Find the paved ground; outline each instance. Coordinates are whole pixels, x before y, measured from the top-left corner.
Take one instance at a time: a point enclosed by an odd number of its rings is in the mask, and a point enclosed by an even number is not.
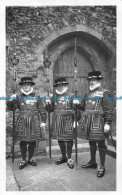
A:
[[[51,160],[47,157],[43,156],[39,157],[40,156],[36,157],[36,158],[38,165],[37,167],[33,167],[29,165],[22,170],[18,170],[19,163],[21,159],[16,159],[13,165],[11,163],[11,159],[7,160],[7,179],[6,190],[9,191],[115,191],[116,189],[116,159],[111,157],[107,155],[106,160],[106,173],[104,177],[102,178],[98,178],[96,177],[97,171],[96,169],[91,169],[87,170],[85,169],[81,169],[80,165],[86,163],[89,159],[89,155],[90,154],[88,152],[80,153],[78,155],[78,159],[79,163],[78,164],[77,169],[70,170],[66,164],[59,165],[55,165],[55,161],[60,157],[56,155],[53,156]],[[97,152],[97,161],[99,164],[99,157]],[[73,154],[73,159],[75,159],[75,157]]]

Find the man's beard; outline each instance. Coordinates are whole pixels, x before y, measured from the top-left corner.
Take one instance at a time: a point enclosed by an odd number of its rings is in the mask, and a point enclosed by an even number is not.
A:
[[[60,95],[64,94],[67,90],[69,88],[67,86],[61,90],[56,89],[56,93]]]
[[[31,87],[31,89],[27,92],[22,88],[21,87],[21,92],[25,94],[26,95],[28,95],[32,93],[33,91],[33,87]]]
[[[93,90],[100,87],[101,85],[101,83],[97,83],[99,84],[93,85],[89,87],[90,91],[94,91]]]

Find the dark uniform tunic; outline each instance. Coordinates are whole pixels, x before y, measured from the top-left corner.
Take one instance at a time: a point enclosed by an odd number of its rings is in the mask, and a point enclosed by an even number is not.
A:
[[[25,94],[21,94],[17,95],[17,100],[15,100],[15,105],[19,110],[19,114],[17,119],[16,124],[15,136],[17,140],[24,141],[35,141],[43,139],[42,134],[40,127],[40,122],[46,122],[46,117],[47,117],[45,108],[44,107],[44,102],[41,100],[37,100],[40,98],[36,96],[35,97],[35,93],[32,93],[27,96]],[[9,110],[13,111],[13,101],[9,101],[7,104]],[[26,98],[30,98],[29,97],[34,99],[29,100]],[[25,98],[27,99],[24,99]]]
[[[73,121],[74,123],[74,112],[73,101],[71,100],[64,100],[64,96],[69,97],[71,98],[71,94],[67,92],[62,95],[58,95],[56,96],[60,98],[60,100],[54,101],[53,100],[50,106],[50,111],[53,112],[52,121],[52,138],[55,139],[64,141],[71,140],[74,138]],[[80,115],[81,114],[77,115],[77,120],[80,119]]]
[[[110,93],[106,90],[101,88],[97,88],[88,95],[87,97],[91,98],[91,99],[90,100],[83,101],[81,105],[81,109],[85,111],[81,113],[81,119],[79,120],[78,133],[78,137],[87,139],[91,141],[96,141],[103,140],[105,139],[104,132],[104,127],[105,123],[111,124],[110,123],[112,122],[113,110],[112,102],[111,100],[107,100],[106,97],[109,96],[110,98]],[[92,98],[100,98],[100,100],[98,100],[92,99]]]

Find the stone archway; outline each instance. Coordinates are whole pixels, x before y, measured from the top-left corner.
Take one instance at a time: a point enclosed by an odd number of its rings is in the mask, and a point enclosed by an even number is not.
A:
[[[36,49],[36,53],[38,54],[38,64],[41,64],[43,60],[43,55],[46,45],[48,46],[48,50],[52,64],[49,71],[49,78],[51,86],[53,86],[53,78],[52,76],[54,72],[54,68],[56,63],[60,55],[74,46],[74,39],[77,38],[77,46],[80,52],[81,52],[87,57],[90,62],[92,69],[101,70],[104,75],[105,75],[105,83],[109,89],[110,87],[111,89],[111,85],[113,85],[112,77],[113,73],[112,70],[114,66],[115,68],[115,59],[114,61],[116,55],[114,46],[103,37],[103,35],[96,31],[95,30],[83,25],[74,25],[76,26],[71,26],[55,31],[50,35],[41,43],[40,43]],[[109,73],[108,75],[108,71],[109,69]]]
[[[36,51],[39,55],[39,53],[42,54],[45,48],[45,44],[50,45],[54,41],[60,37],[69,33],[78,32],[83,32],[88,34],[94,37],[100,41],[114,54],[115,54],[115,49],[113,45],[108,42],[110,41],[107,41],[107,40],[102,34],[95,30],[87,26],[83,25],[76,25],[72,26],[69,26],[60,30],[55,31],[48,36],[44,41],[37,46]],[[38,57],[39,59],[39,56]]]

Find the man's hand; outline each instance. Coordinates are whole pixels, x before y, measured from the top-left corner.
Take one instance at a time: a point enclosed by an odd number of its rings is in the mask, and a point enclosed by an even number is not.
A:
[[[17,94],[14,94],[10,97],[10,101],[14,100],[15,98],[16,100]]]
[[[73,104],[80,104],[79,100],[73,100]]]
[[[43,133],[43,137],[45,140],[46,136],[45,138],[46,134],[46,123],[41,123],[40,126],[41,130]]]
[[[74,128],[76,128],[76,122],[74,120],[73,127]],[[77,121],[77,126],[79,126],[79,125]]]
[[[109,124],[105,124],[104,127],[104,131],[105,133],[109,132],[110,128],[110,125]]]
[[[41,122],[40,127],[46,127],[46,123],[42,123]]]

